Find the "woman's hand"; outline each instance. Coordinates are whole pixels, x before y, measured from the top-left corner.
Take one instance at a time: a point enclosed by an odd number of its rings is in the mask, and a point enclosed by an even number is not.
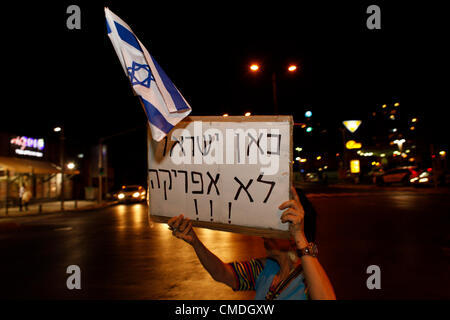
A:
[[[279,210],[288,209],[283,212],[281,216],[281,220],[283,223],[290,222],[289,229],[290,232],[296,242],[298,248],[302,248],[307,247],[308,243],[304,234],[304,210],[302,206],[295,188],[291,185],[291,191],[293,195],[294,200],[289,200],[280,205]]]
[[[169,229],[172,230],[172,234],[176,237],[185,241],[191,245],[193,245],[195,240],[197,239],[197,237],[192,227],[192,222],[188,218],[184,218],[184,217],[181,213],[181,215],[173,217],[168,221]]]

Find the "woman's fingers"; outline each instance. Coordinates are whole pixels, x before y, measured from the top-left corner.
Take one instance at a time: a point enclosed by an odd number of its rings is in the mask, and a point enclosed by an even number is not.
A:
[[[298,201],[296,202],[301,203],[298,195],[296,190],[294,186],[291,186],[291,192],[295,201]]]
[[[178,228],[178,231],[183,232],[188,224],[189,223],[189,219],[187,218],[185,219],[183,219],[183,220]]]
[[[296,201],[292,200],[287,200],[289,201],[286,201],[279,206],[279,209],[282,210],[288,208],[290,208],[299,209],[298,204],[297,205]]]
[[[291,208],[289,208],[283,212],[280,218],[283,223],[284,223],[288,221],[295,223],[293,224],[301,223],[304,217],[304,216],[303,212],[300,212]]]

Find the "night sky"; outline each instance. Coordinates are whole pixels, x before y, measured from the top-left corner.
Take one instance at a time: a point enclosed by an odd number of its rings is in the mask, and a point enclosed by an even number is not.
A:
[[[130,25],[136,35],[169,76],[192,107],[192,115],[242,115],[247,111],[260,115],[273,114],[271,71],[276,70],[278,77],[278,97],[281,114],[293,114],[295,122],[302,122],[305,110],[313,111],[313,118],[328,134],[321,142],[328,150],[338,143],[335,133],[342,120],[365,117],[385,103],[400,102],[402,108],[421,117],[428,126],[430,138],[442,144],[447,142],[446,118],[448,82],[448,35],[443,8],[423,2],[422,6],[400,1],[394,3],[345,1],[315,2],[310,1],[282,2],[247,2],[241,1],[211,2],[111,1],[75,1],[41,2],[19,2],[1,7],[4,18],[2,22],[3,96],[0,131],[48,137],[53,136],[52,127],[64,124],[69,153],[96,144],[99,138],[128,130],[136,130],[124,136],[110,140],[111,158],[119,179],[145,179],[145,137],[146,116],[132,90],[106,33],[103,6],[107,6]],[[367,30],[366,25],[366,7],[375,3],[381,7],[381,30]],[[81,7],[81,30],[68,30],[66,26],[66,7],[75,3]],[[261,73],[250,74],[248,67],[251,62],[261,63]],[[284,70],[291,61],[299,65],[297,74],[288,74]],[[294,138],[302,143],[303,135]]]

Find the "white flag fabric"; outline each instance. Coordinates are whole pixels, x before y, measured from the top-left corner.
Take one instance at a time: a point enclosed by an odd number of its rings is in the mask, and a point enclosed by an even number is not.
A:
[[[129,26],[117,16],[105,7],[105,12],[108,35],[125,72],[129,79],[134,90],[140,99],[147,115],[149,122],[153,139],[157,141],[161,141],[173,127],[191,112],[191,108],[187,102],[178,90],[159,65],[134,34]]]

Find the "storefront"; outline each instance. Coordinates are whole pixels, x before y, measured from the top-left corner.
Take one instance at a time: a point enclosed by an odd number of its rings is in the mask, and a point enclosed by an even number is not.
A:
[[[36,202],[59,199],[61,194],[61,181],[64,180],[64,197],[68,199],[72,198],[73,190],[73,181],[71,178],[75,175],[80,173],[76,170],[64,169],[64,179],[61,179],[61,167],[55,164],[52,160],[57,159],[58,153],[58,147],[55,143],[47,145],[47,141],[42,138],[35,138],[24,136],[12,135],[4,133],[0,135],[0,207],[9,206],[15,206],[19,204],[19,194],[21,185],[32,193],[32,202]]]

